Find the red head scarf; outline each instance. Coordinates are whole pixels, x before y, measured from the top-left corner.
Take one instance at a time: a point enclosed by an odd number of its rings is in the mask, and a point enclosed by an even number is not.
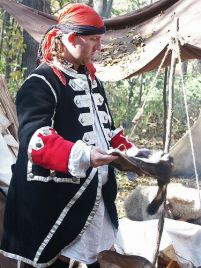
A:
[[[59,78],[62,83],[66,85],[65,78],[61,71],[54,67],[52,63],[51,47],[52,47],[53,38],[60,36],[61,37],[63,33],[74,32],[80,35],[86,35],[101,34],[105,33],[105,28],[104,23],[102,19],[94,9],[82,3],[77,3],[75,4],[70,4],[64,7],[60,12],[57,20],[58,24],[51,28],[46,34],[42,42],[40,51],[41,57],[41,62],[45,62],[49,64],[52,68],[54,72]],[[94,80],[95,76],[95,69],[92,63],[91,63],[86,66],[90,73],[92,80]]]
[[[82,3],[78,3],[76,4],[70,4],[64,7],[59,13],[58,19],[57,20],[59,24],[70,24],[84,26],[90,26],[98,28],[96,29],[104,27],[104,24],[102,19],[96,11],[92,8]]]

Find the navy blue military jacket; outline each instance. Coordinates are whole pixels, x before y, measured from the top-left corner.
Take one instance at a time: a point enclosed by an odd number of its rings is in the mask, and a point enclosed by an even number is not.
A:
[[[82,140],[89,145],[96,145],[96,136],[93,129],[93,112],[91,106],[95,109],[105,140],[110,148],[111,132],[114,128],[103,88],[98,79],[92,83],[85,71],[78,73],[71,69],[64,74],[68,85],[63,85],[47,64],[42,64],[29,76],[17,94],[17,110],[19,122],[19,139],[20,143],[19,152],[8,194],[7,204],[5,213],[4,230],[0,253],[15,259],[24,261],[38,267],[46,267],[54,261],[64,247],[71,244],[79,238],[92,220],[97,208],[102,194],[112,222],[117,229],[118,225],[115,203],[117,189],[113,168],[109,166],[109,180],[103,187],[98,179],[97,169],[89,168],[86,178],[74,178],[68,173],[55,172],[32,164],[28,157],[28,147],[31,137],[38,129],[48,126],[53,127],[63,138],[72,142]]]

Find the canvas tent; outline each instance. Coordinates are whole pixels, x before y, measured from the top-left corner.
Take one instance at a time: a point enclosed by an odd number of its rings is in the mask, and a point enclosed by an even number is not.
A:
[[[201,20],[201,1],[193,0],[161,0],[139,11],[132,12],[128,14],[110,19],[105,20],[107,31],[103,41],[103,52],[94,59],[99,77],[103,80],[120,80],[137,74],[155,69],[160,63],[168,46],[170,39],[175,35],[177,20],[179,18],[178,25],[179,29],[178,33],[184,43],[181,47],[181,54],[182,60],[197,58],[201,60],[201,37],[199,29],[199,24]],[[14,1],[0,0],[0,5],[10,13],[26,31],[28,31],[36,41],[40,41],[43,35],[50,26],[56,24],[56,19],[51,15],[32,9]],[[166,65],[170,64],[170,54],[164,64]]]
[[[99,77],[104,81],[108,80],[115,81],[130,77],[137,74],[155,69],[159,66],[168,48],[170,43],[174,38],[178,38],[180,45],[181,60],[194,59],[201,59],[201,36],[199,26],[201,22],[201,1],[193,0],[161,0],[143,9],[125,15],[110,19],[105,20],[106,27],[108,31],[104,37],[102,53],[98,54],[95,60],[96,69]],[[39,42],[50,25],[56,24],[55,18],[45,13],[34,10],[14,1],[0,0],[0,5],[10,13],[26,31],[27,31]],[[189,155],[189,140],[187,135],[185,142],[181,139],[178,144],[174,146],[173,157],[179,151],[181,147],[184,148],[183,155]],[[163,66],[169,65],[171,58],[171,50],[169,52]],[[192,161],[188,159],[188,168],[193,174],[193,168]],[[196,149],[201,152],[201,141],[197,142]],[[180,162],[180,170],[187,171],[185,166]],[[175,163],[175,174],[183,175],[177,172],[177,163]],[[198,164],[198,172],[201,172],[201,164]],[[197,124],[194,129],[198,128],[200,124]],[[197,156],[199,159],[200,153]]]
[[[189,136],[188,131],[171,149],[171,153],[174,157],[175,166],[174,175],[176,176],[180,176],[184,175],[188,177],[194,176],[193,160],[192,155],[191,148],[189,140]],[[198,171],[199,175],[201,175],[201,145],[201,137],[200,139],[201,133],[201,113],[191,130],[193,139],[193,144],[195,156],[196,164]]]
[[[201,2],[194,0],[181,0],[152,18],[140,24],[121,29],[113,30],[109,30],[106,35],[102,54],[98,58],[96,66],[99,74],[102,80],[118,80],[130,77],[137,74],[153,70],[159,66],[170,42],[176,35],[181,40],[182,44],[180,47],[182,61],[188,59],[192,59],[194,58],[201,59],[201,37],[198,25],[201,21]],[[171,55],[170,52],[163,66],[170,65]]]

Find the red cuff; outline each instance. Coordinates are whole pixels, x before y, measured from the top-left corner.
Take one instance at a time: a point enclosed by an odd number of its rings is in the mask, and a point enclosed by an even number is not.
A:
[[[48,169],[57,171],[62,173],[66,173],[67,171],[69,157],[72,147],[75,144],[71,142],[66,140],[59,135],[57,133],[53,128],[48,127],[44,127],[44,128],[39,129],[33,136],[30,142],[29,149],[30,147],[32,161],[33,163],[41,166]]]
[[[124,132],[122,131],[124,130],[120,130],[111,140],[113,149],[114,148],[117,148],[122,151],[128,149],[129,149],[134,145],[130,142],[129,142],[125,136]]]

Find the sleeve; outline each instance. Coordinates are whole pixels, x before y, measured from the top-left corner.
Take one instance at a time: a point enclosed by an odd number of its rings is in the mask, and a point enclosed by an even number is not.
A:
[[[90,160],[91,146],[89,146],[82,141],[80,140],[78,140],[73,146],[70,155],[68,165],[68,170],[71,174],[73,176],[77,177],[82,178],[86,177],[86,172],[87,170],[90,166]]]
[[[29,157],[32,162],[45,168],[64,173],[68,172],[67,171],[69,156],[74,143],[64,139],[53,129],[54,119],[54,115],[56,110],[57,96],[51,84],[46,80],[44,76],[32,75],[25,82],[19,91],[17,95],[16,103],[19,122],[19,138],[21,150],[28,154]]]
[[[123,130],[121,127],[119,127],[113,131],[112,139],[111,140],[112,146],[113,148],[117,148],[121,151],[130,151],[134,155],[138,152],[138,148],[131,142],[127,139]]]

